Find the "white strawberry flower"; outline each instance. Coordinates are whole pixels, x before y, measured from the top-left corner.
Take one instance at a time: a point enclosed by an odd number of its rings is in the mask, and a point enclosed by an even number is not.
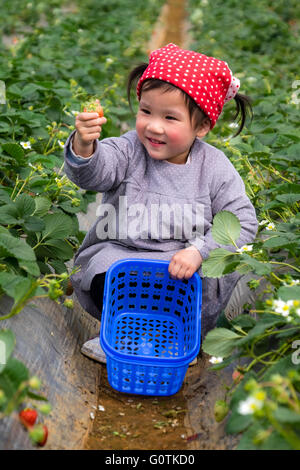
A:
[[[238,412],[243,415],[253,414],[255,411],[259,410],[263,407],[266,396],[265,392],[263,390],[259,390],[254,393],[254,394],[249,396],[244,400],[240,402],[238,408]]]
[[[217,357],[213,356],[209,359],[209,363],[210,362],[213,364],[218,364],[223,362],[223,358],[221,357]]]
[[[251,245],[245,245],[238,249],[237,248],[237,252],[241,253],[246,252],[251,252],[253,249],[253,244]]]
[[[252,414],[256,411],[262,408],[262,403],[258,400],[253,397],[249,396],[246,400],[240,402],[238,409],[238,411],[241,415],[245,415]]]
[[[29,141],[25,142],[20,142],[20,145],[25,149],[31,149],[31,145]]]
[[[266,230],[274,230],[275,228],[275,227],[274,223],[268,223],[267,227],[266,225]]]
[[[291,305],[287,302],[284,301],[280,299],[273,301],[273,305],[275,312],[279,313],[285,317],[288,317],[290,312]]]

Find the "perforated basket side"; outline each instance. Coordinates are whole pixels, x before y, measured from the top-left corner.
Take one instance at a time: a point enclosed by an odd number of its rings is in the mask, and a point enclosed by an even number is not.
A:
[[[148,320],[154,319],[158,315],[170,325],[172,321],[180,325],[180,335],[183,345],[177,358],[186,362],[194,358],[200,348],[201,310],[201,281],[198,275],[187,281],[171,280],[168,274],[168,262],[153,260],[128,259],[114,263],[107,273],[106,279],[104,304],[101,328],[101,342],[103,349],[108,351],[120,358],[124,355],[131,355],[133,351],[140,351],[134,355],[136,359],[150,361],[154,358],[160,361],[168,360],[162,337],[151,339],[151,331],[149,332],[147,344],[148,350],[152,350],[151,354],[144,354],[147,349],[142,349],[129,334],[132,327],[128,323],[123,332],[124,340],[131,349],[124,347],[120,348],[120,338],[115,338],[117,319],[123,314],[151,315],[146,323],[151,326]],[[160,336],[165,334],[160,328]],[[171,358],[173,364],[174,357]]]
[[[107,366],[108,380],[111,386],[117,390],[125,393],[155,396],[168,396],[177,393],[181,387],[187,370],[188,365],[177,367],[155,366],[143,365],[132,362],[126,362],[107,357]]]

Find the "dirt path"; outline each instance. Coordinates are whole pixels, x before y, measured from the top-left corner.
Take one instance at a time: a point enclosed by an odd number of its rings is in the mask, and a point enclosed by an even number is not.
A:
[[[187,48],[189,42],[187,17],[186,8],[186,0],[167,0],[161,11],[161,12],[154,29],[153,34],[148,47],[149,52],[161,47],[169,43],[173,43],[183,48]]]
[[[189,368],[180,391],[175,395],[168,397],[149,397],[119,393],[111,388],[107,380],[106,368],[102,365],[101,378],[97,408],[91,411],[95,416],[85,448],[91,450],[190,450],[205,449],[210,450],[233,449],[237,443],[232,437],[225,434],[224,423],[216,423],[213,411],[215,401],[224,397],[225,385],[230,383],[231,375],[231,369],[214,372],[209,369],[208,357],[203,354],[198,360],[198,364]]]

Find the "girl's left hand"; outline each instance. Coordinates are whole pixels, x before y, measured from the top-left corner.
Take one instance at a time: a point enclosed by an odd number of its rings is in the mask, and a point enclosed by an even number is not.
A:
[[[191,246],[181,250],[176,253],[173,256],[170,262],[168,271],[171,278],[176,279],[189,279],[200,267],[203,261],[200,253],[196,247]]]

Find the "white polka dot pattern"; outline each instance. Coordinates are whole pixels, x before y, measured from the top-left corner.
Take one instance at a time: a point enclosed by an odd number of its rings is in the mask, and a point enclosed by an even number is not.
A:
[[[149,65],[138,82],[137,89],[137,95],[139,100],[142,83],[148,79],[159,79],[170,83],[180,88],[188,94],[205,113],[210,118],[212,129],[222,111],[224,103],[235,97],[240,85],[239,80],[233,76],[226,62],[192,51],[184,50],[171,43],[164,47],[153,51],[150,55]]]

